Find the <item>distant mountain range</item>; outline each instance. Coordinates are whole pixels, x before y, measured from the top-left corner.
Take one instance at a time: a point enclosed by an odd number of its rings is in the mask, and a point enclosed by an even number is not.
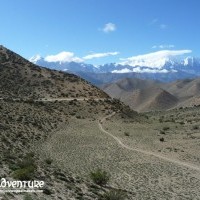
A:
[[[127,78],[119,80],[114,83],[107,84],[101,87],[103,90],[112,97],[119,99],[123,102],[128,105],[133,109],[137,111],[163,110],[178,107],[185,107],[197,105],[200,105],[200,78],[194,79],[188,79],[180,80],[168,83],[163,83],[158,81],[150,80],[143,80],[135,78],[134,79]]]
[[[148,79],[159,80],[163,82],[168,82],[173,81],[178,79],[193,78],[200,76],[200,59],[195,57],[186,57],[181,59],[174,57],[161,59],[155,61],[155,64],[143,61],[137,62],[112,63],[96,66],[91,64],[87,64],[82,62],[50,62],[38,55],[31,58],[30,61],[35,64],[52,69],[60,70],[63,71],[67,71],[76,74],[89,81],[96,85],[99,85],[112,82],[124,78],[137,78]]]

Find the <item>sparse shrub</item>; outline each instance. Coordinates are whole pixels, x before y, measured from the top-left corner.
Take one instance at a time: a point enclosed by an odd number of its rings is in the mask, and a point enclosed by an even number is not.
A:
[[[2,136],[1,141],[4,143],[9,143],[9,141],[7,137],[6,136]]]
[[[171,128],[166,126],[162,128],[164,129],[163,130],[165,131],[170,129]]]
[[[13,161],[17,158],[15,156],[8,151],[7,150],[4,154],[4,158],[8,161]]]
[[[11,169],[13,171],[17,170],[18,168],[19,170],[19,166],[15,164],[9,164],[9,169]]]
[[[121,191],[117,190],[112,190],[107,192],[103,195],[102,200],[124,200],[126,197],[125,193]]]
[[[175,119],[173,118],[171,118],[171,122],[175,123]]]
[[[159,141],[164,142],[164,138],[163,137],[159,139],[161,140]]]
[[[24,200],[33,200],[33,198],[28,194],[26,194],[23,199]]]
[[[52,191],[50,189],[46,188],[44,188],[43,191],[43,193],[47,195],[51,195],[52,193]]]
[[[110,178],[110,175],[105,171],[101,169],[99,169],[95,170],[96,171],[90,173],[90,176],[94,183],[98,184],[99,185],[106,185]]]
[[[124,132],[125,137],[126,136],[130,136],[131,135],[127,132]]]
[[[13,177],[14,178],[18,180],[30,180],[34,177],[33,176],[35,170],[34,166],[29,166],[29,167],[18,169],[15,171],[14,170]]]
[[[16,164],[15,168],[19,168],[17,169],[13,172],[13,178],[17,179],[18,180],[31,180],[33,178],[35,170],[36,170],[36,167],[34,158],[34,154],[32,153],[28,153],[24,158],[24,159]]]
[[[194,125],[193,128],[193,130],[195,130],[199,129],[199,126],[198,125]]]
[[[180,122],[179,123],[179,124],[184,125],[186,123],[182,121]]]
[[[50,158],[48,158],[44,161],[49,165],[54,161]]]
[[[161,130],[160,129],[160,134],[165,134],[165,131]]]
[[[27,154],[22,161],[18,163],[18,166],[21,168],[26,168],[30,166],[35,166],[35,162],[33,157],[32,154]]]

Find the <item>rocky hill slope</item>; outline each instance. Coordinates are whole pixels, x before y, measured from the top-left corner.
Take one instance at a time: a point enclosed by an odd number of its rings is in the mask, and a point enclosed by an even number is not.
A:
[[[40,155],[46,153],[50,154],[52,151],[44,152],[41,145],[50,138],[64,126],[67,127],[71,120],[87,120],[88,122],[96,124],[96,121],[110,113],[117,112],[124,118],[130,118],[131,115],[139,119],[140,117],[137,113],[132,111],[126,106],[115,100],[112,100],[106,93],[82,79],[74,75],[49,69],[42,68],[31,63],[15,53],[1,46],[0,51],[0,113],[1,122],[0,123],[0,177],[12,180],[44,180],[45,186],[43,193],[35,193],[28,195],[21,193],[17,194],[11,193],[0,194],[1,199],[53,199],[86,199],[90,200],[103,198],[101,197],[110,190],[110,187],[99,186],[92,182],[87,178],[79,176],[62,167],[50,157]],[[79,132],[83,129],[80,127]]]
[[[40,67],[30,62],[13,52],[9,50],[2,46],[0,46],[0,97],[26,98],[38,99],[39,98],[62,98],[71,97],[73,98],[77,97],[90,98],[94,97],[103,98],[109,97],[103,92],[90,84],[86,81],[80,78],[75,75],[45,68]]]

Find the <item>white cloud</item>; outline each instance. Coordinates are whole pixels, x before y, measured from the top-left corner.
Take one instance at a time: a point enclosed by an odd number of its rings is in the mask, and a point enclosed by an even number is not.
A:
[[[69,62],[83,62],[83,59],[82,59],[73,55],[75,54],[72,52],[68,52],[62,51],[64,52],[61,52],[55,55],[49,55],[44,58],[45,61],[50,62],[58,62],[62,63]]]
[[[152,20],[149,24],[151,26],[157,26],[155,27],[159,26],[158,27],[163,30],[168,28],[168,25],[165,24],[159,21],[160,20],[156,18]]]
[[[163,30],[167,28],[168,26],[165,24],[160,24],[160,29],[164,29]]]
[[[140,67],[136,67],[132,69],[125,68],[120,70],[113,70],[112,73],[129,73],[133,72],[138,73],[166,73],[171,72],[165,69],[157,69],[153,68],[155,69],[147,68],[144,69]],[[170,71],[173,72],[177,72],[174,70]]]
[[[97,53],[93,53],[85,56],[81,58],[76,56],[75,55],[73,52],[68,52],[64,51],[54,55],[49,55],[44,58],[43,58],[39,55],[34,56],[29,59],[29,61],[35,63],[40,60],[43,59],[47,62],[57,62],[61,63],[72,62],[76,62],[80,63],[85,61],[88,60],[96,58],[100,58],[110,56],[114,56],[119,54],[119,52],[113,52]]]
[[[163,44],[165,45],[156,45],[152,46],[152,49],[160,48],[161,49],[167,49],[174,48],[176,46],[171,44],[167,45]]]
[[[117,70],[113,70],[112,73],[128,73],[133,72],[133,71],[127,68],[123,68],[125,69]]]
[[[149,24],[150,26],[156,24],[158,21],[158,19],[156,18],[152,20]]]
[[[178,56],[190,53],[193,52],[190,50],[163,50],[159,51],[147,54],[130,57],[125,59],[120,59],[124,61],[118,64],[125,65],[129,65],[134,67],[137,66],[144,66],[152,68],[156,68],[161,69],[166,62],[172,57]]]
[[[112,32],[116,30],[116,25],[112,23],[107,23],[106,25],[105,23],[103,30],[102,28],[103,32],[107,33]]]
[[[87,60],[95,58],[100,58],[110,56],[114,56],[119,54],[119,52],[108,52],[104,53],[95,53],[87,55],[82,58],[85,60]]]

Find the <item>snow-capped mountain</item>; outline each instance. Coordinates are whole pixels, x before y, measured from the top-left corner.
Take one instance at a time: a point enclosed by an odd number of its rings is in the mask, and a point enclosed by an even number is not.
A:
[[[151,57],[146,59],[142,58],[136,59],[134,57],[129,60],[125,62],[117,63],[112,63],[96,66],[82,62],[77,62],[73,61],[69,62],[61,61],[57,60],[53,62],[41,57],[40,55],[36,55],[29,60],[38,65],[49,68],[58,70],[67,71],[74,73],[94,83],[98,78],[98,83],[102,81],[103,83],[108,82],[114,78],[112,77],[118,77],[115,79],[118,79],[126,74],[125,76],[152,79],[156,79],[162,81],[170,81],[178,79],[189,78],[200,76],[200,59],[193,57],[186,57],[181,59],[177,57],[162,57],[154,62],[154,61]],[[104,79],[106,73],[106,82]]]
[[[30,59],[30,61],[38,65],[39,65],[53,69],[61,70],[66,71],[77,72],[81,71],[85,72],[106,73],[133,73],[131,72],[140,73],[171,73],[169,72],[175,73],[179,71],[183,71],[189,73],[191,73],[200,74],[200,59],[198,58],[192,57],[188,57],[181,59],[176,58],[178,57],[164,57],[157,60],[151,59],[142,59],[144,58],[138,59],[134,59],[125,62],[117,63],[110,63],[102,65],[96,66],[82,62],[77,62],[73,61],[69,62],[59,61],[52,62],[54,61],[49,61],[39,55],[36,55]]]
[[[89,64],[88,64],[81,62],[69,61],[71,62],[58,61],[52,62],[54,61],[49,61],[39,55],[36,55],[29,59],[29,61],[40,66],[47,67],[47,68],[59,70],[64,71],[77,72],[81,71],[86,72],[97,72],[98,70],[98,68],[93,65]]]

